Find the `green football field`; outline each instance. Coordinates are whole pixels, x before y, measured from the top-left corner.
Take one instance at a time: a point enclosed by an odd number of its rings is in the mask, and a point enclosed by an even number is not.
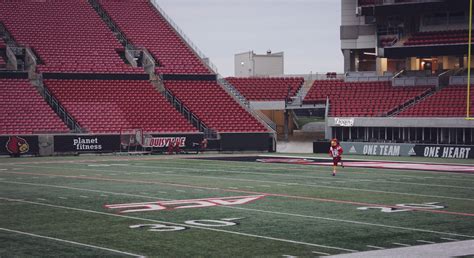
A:
[[[0,257],[24,256],[88,256],[243,257],[263,256],[268,257],[310,257],[468,240],[474,240],[474,174],[422,171],[351,168],[341,169],[336,177],[331,177],[331,167],[232,161],[199,160],[186,157],[145,156],[141,157],[79,156],[80,157],[0,159]]]

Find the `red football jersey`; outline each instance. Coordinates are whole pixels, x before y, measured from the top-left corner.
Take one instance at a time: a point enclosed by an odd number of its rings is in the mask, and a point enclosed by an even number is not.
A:
[[[332,147],[331,145],[329,153],[332,157],[340,157],[343,153],[343,148],[340,146]]]

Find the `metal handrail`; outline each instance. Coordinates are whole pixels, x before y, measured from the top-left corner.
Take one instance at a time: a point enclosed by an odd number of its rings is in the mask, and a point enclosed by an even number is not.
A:
[[[184,103],[175,96],[173,94],[169,89],[165,88],[164,95],[165,93],[165,98],[171,103],[173,107],[183,115],[187,120],[190,123],[208,136],[210,137],[217,136],[217,132],[216,132],[212,129],[211,129],[201,120],[193,113],[191,111]]]
[[[210,60],[190,39],[179,27],[174,21],[171,17],[169,17],[165,11],[160,7],[156,0],[152,0],[150,1],[155,8],[171,26],[181,37],[185,42],[195,53],[208,68],[216,74],[218,74],[217,66],[213,64]]]

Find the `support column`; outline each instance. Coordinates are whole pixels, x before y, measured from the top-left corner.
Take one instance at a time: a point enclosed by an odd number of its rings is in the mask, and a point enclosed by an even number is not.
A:
[[[284,140],[287,141],[288,141],[289,137],[289,113],[287,109],[286,109],[284,113]]]

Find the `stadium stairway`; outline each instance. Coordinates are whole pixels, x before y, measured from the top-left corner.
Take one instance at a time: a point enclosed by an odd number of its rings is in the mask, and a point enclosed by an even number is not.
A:
[[[36,70],[37,63],[41,61],[30,48],[24,47],[17,43],[3,24],[4,23],[0,23],[0,37],[2,40],[0,44],[6,47],[8,42],[8,46],[14,46],[13,51],[14,55],[9,56],[14,60],[9,60],[12,64],[13,67],[7,67],[11,70],[20,72],[28,72],[28,76],[31,84],[50,107],[69,129],[71,132],[84,132],[77,122],[48,90],[44,86],[42,77]]]
[[[383,115],[387,117],[392,117],[396,116],[401,113],[405,110],[415,105],[420,102],[436,93],[436,88],[432,88],[427,90],[421,94],[412,98],[408,100],[396,107],[390,110]]]
[[[311,88],[313,85],[315,80],[311,79],[307,78],[309,79],[306,79],[302,87],[297,91],[296,95],[293,99],[293,102],[290,104],[293,105],[299,106],[303,105],[303,101]]]
[[[195,119],[206,114],[193,114],[187,107],[189,103],[183,102],[182,99],[187,97],[188,93],[182,92],[178,95],[165,86],[167,81],[185,81],[191,84],[201,81],[213,81],[215,85],[220,88],[220,92],[228,94],[238,104],[256,120],[267,128],[269,132],[273,132],[272,127],[250,109],[243,99],[239,98],[237,93],[230,87],[221,80],[217,80],[217,70],[204,55],[189,39],[154,1],[128,2],[106,1],[99,2],[92,0],[88,3],[98,3],[103,10],[118,27],[123,28],[122,33],[124,37],[130,39],[130,42],[146,47],[156,59],[157,67],[154,74],[151,72],[151,77],[155,80],[158,87],[165,96],[185,117]],[[171,42],[167,45],[157,47],[156,42],[147,40],[158,30],[160,33],[156,35],[156,39],[163,38]],[[139,15],[131,13],[124,16],[122,11],[127,9],[141,12]],[[191,65],[197,69],[189,69],[188,64],[180,68],[179,62],[184,62]],[[143,13],[151,15],[149,20],[144,21],[143,19]],[[142,30],[149,30],[148,36],[144,39]],[[212,112],[215,107],[209,107],[206,112]],[[144,27],[137,27],[141,22],[145,22]],[[174,56],[174,61],[167,57]],[[200,121],[205,125],[207,121]],[[215,128],[207,128],[217,131]],[[227,118],[232,120],[232,116]],[[180,47],[171,47],[175,45]]]
[[[153,55],[144,47],[139,48],[132,43],[103,7],[97,0],[88,0],[88,2],[107,25],[112,32],[123,46],[128,53],[127,60],[135,67],[143,67],[145,71],[149,74],[151,82],[155,89],[162,94],[165,98],[178,112],[182,114],[185,119],[200,131],[204,133],[207,138],[216,138],[216,132],[211,129],[190,110],[181,100],[165,87],[161,76],[156,73],[156,67],[158,63]],[[135,59],[142,60],[136,63]]]

